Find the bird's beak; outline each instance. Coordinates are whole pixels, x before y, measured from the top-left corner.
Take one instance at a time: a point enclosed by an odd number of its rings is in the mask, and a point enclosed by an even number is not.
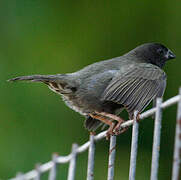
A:
[[[169,61],[169,59],[175,59],[176,57],[176,55],[170,50],[169,49],[166,55],[166,57]]]

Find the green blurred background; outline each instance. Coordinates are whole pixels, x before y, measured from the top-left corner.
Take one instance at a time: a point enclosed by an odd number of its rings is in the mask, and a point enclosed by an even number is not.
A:
[[[76,142],[81,145],[88,140],[88,132],[84,129],[83,124],[84,118],[64,105],[59,96],[49,90],[45,85],[33,83],[9,83],[5,80],[19,75],[40,74],[51,74],[73,72],[78,70],[89,64],[102,60],[118,56],[145,42],[160,42],[166,45],[177,55],[177,59],[167,63],[165,70],[168,74],[168,82],[164,100],[176,95],[181,84],[181,74],[180,70],[181,64],[181,53],[180,49],[181,35],[181,12],[180,10],[181,4],[178,0],[126,1],[113,0],[115,1],[101,0],[97,1],[73,0],[62,1],[58,0],[1,0],[0,5],[0,57],[1,61],[0,70],[0,101],[0,179],[6,179],[12,177],[19,171],[26,172],[34,168],[35,164],[39,162],[42,163],[49,161],[53,152],[57,152],[61,155],[66,155],[70,152],[72,143]],[[173,146],[176,112],[176,105],[164,111],[163,116],[159,178],[161,180],[170,179],[171,173]],[[140,124],[139,147],[137,166],[137,179],[142,180],[149,179],[150,174],[151,152],[152,150],[153,120],[149,118]],[[115,180],[121,179],[127,180],[128,176],[131,134],[131,128],[126,132],[118,137],[117,156],[116,163]],[[95,169],[95,180],[105,180],[107,172],[108,148],[109,143],[104,139],[97,145]],[[87,152],[78,156],[76,179],[79,180],[85,179],[87,162]],[[61,165],[59,179],[65,180],[67,176],[67,165]],[[43,176],[46,180],[47,173]],[[126,113],[122,117],[127,118]]]

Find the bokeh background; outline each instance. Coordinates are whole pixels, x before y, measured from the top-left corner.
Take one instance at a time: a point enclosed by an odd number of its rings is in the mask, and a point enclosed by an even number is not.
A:
[[[69,153],[73,142],[81,144],[88,140],[88,132],[84,129],[83,124],[84,118],[77,113],[66,107],[59,96],[49,90],[45,85],[33,83],[10,83],[5,80],[19,75],[40,74],[51,74],[73,72],[78,70],[89,64],[102,60],[118,56],[145,42],[160,42],[166,45],[177,55],[177,59],[167,63],[165,70],[168,75],[168,82],[164,99],[168,99],[178,93],[178,89],[181,84],[181,33],[181,13],[180,9],[181,5],[178,0],[126,1],[113,0],[115,1],[101,0],[97,1],[93,0],[89,1],[81,0],[26,0],[1,0],[0,5],[0,104],[0,179],[6,179],[10,178],[20,171],[25,173],[35,167],[35,163],[43,163],[49,161],[53,152],[57,152],[61,155],[65,155]],[[163,117],[159,179],[162,180],[170,179],[171,173],[173,146],[176,112],[176,105],[164,111]],[[149,179],[151,159],[153,127],[153,120],[149,118],[140,124],[139,147],[137,169],[137,179],[142,180]],[[131,132],[131,128],[127,132],[119,136],[118,140],[115,179],[127,180],[129,163]],[[108,148],[109,143],[105,140],[97,144],[95,171],[95,180],[105,180],[107,172]],[[87,152],[78,157],[76,179],[79,180],[85,179],[87,159]],[[59,179],[66,180],[67,165],[61,165]],[[122,117],[127,118],[125,112]],[[45,173],[44,180],[48,176]]]

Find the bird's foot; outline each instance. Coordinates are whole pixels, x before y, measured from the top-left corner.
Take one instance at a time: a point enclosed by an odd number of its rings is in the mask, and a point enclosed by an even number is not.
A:
[[[119,134],[123,133],[128,130],[128,127],[122,128],[121,129],[121,124],[125,122],[122,118],[121,120],[123,121],[119,121],[115,127],[113,131],[115,135],[119,135]]]
[[[138,113],[136,117],[136,120],[139,124],[140,120],[140,113]]]
[[[127,128],[121,128],[121,124],[125,122],[125,120],[124,120],[120,117],[113,114],[111,114],[104,112],[97,112],[97,111],[93,114],[89,114],[92,118],[97,119],[108,125],[109,125],[109,129],[107,131],[106,135],[106,139],[109,140],[111,135],[118,135],[124,132],[129,128],[125,127]],[[117,121],[117,122],[116,126],[115,123],[111,121]]]
[[[118,135],[123,133],[127,131],[129,127],[122,128],[118,127],[120,128],[117,130],[116,129],[115,135]]]
[[[90,135],[94,135],[95,137],[96,133],[95,131],[94,131],[90,131]]]

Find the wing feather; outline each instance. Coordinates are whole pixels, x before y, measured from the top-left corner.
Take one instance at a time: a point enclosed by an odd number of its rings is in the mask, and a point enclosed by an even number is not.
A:
[[[121,83],[121,81],[118,81],[120,82],[116,85],[118,86],[112,87],[117,89],[115,90],[114,93],[113,92],[112,95],[110,90],[110,95],[109,93],[111,99],[113,100],[118,98],[121,93],[127,93],[125,92],[129,91],[129,89],[134,82],[134,79],[127,79],[129,80],[125,80],[125,82]],[[118,85],[121,84],[121,86]]]
[[[143,104],[149,102],[149,100],[152,100],[152,98],[156,93],[156,89],[155,85],[152,85],[152,83],[148,81],[145,85],[145,88],[141,91],[140,91],[139,95],[137,95],[135,99],[132,103],[133,104],[129,105],[129,111],[132,112],[136,109],[137,110],[141,112],[141,111]]]
[[[141,64],[136,66],[136,67],[129,68],[127,72],[125,73],[118,73],[112,80],[105,90],[101,98],[105,101],[111,101],[120,104],[124,105],[127,110],[129,114],[133,114],[134,110],[138,110],[139,112],[143,111],[146,106],[156,97],[161,94],[162,96],[163,94],[165,89],[166,81],[166,76],[163,70],[151,64],[141,63]]]

